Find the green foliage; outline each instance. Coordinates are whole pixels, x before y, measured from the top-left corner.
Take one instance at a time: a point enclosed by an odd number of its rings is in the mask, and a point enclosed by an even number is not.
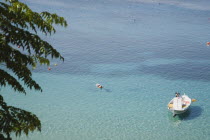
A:
[[[35,115],[30,112],[24,110],[11,106],[7,106],[7,105],[4,101],[2,96],[0,95],[0,132],[4,133],[8,135],[9,138],[9,132],[13,132],[17,135],[15,136],[20,136],[22,132],[28,135],[29,131],[33,131],[32,132],[37,129],[37,130],[41,131],[41,123],[39,119]]]
[[[36,82],[32,80],[30,71],[28,66],[35,67],[37,63],[45,64],[49,65],[50,61],[48,59],[50,55],[52,59],[53,58],[59,58],[64,60],[60,53],[55,49],[47,42],[43,40],[36,34],[38,30],[46,35],[53,33],[56,31],[52,24],[58,24],[62,26],[67,26],[67,24],[63,17],[60,17],[55,14],[51,14],[47,12],[38,13],[33,11],[26,5],[22,3],[17,0],[6,0],[6,3],[0,2],[0,63],[5,63],[6,67],[16,74],[20,80],[24,81],[27,86],[31,89],[34,88],[37,90],[41,90],[41,88]],[[1,85],[6,85],[6,83],[10,85],[16,90],[21,92],[26,93],[23,87],[19,84],[9,73],[5,72],[0,74],[0,81]],[[21,48],[25,53],[20,52]],[[32,31],[30,33],[29,29]]]
[[[64,59],[57,50],[53,48],[51,44],[44,40],[36,34],[39,32],[43,33],[45,35],[50,35],[56,31],[53,25],[58,25],[66,27],[67,23],[64,18],[54,14],[48,12],[44,12],[38,13],[31,10],[26,4],[22,3],[17,0],[4,0],[4,2],[0,2],[0,87],[9,85],[16,91],[26,94],[24,87],[19,81],[23,81],[23,84],[30,89],[42,91],[40,85],[35,82],[32,78],[31,68],[33,68],[40,64],[50,65],[50,58],[58,58],[64,61]],[[29,112],[13,107],[7,106],[3,99],[0,95],[0,137],[4,137],[4,133],[8,138],[11,132],[15,132],[18,136],[23,132],[27,135],[29,131],[33,131],[36,129],[40,131],[41,129],[41,124],[37,117]]]

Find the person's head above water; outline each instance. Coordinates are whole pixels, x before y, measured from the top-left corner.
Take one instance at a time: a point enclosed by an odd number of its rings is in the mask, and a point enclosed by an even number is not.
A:
[[[96,84],[96,88],[97,87],[102,89],[104,87],[102,85],[98,84]]]

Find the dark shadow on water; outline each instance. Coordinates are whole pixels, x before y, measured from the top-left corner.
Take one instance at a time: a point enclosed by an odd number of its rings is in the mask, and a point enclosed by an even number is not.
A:
[[[169,114],[169,120],[173,122],[181,121],[185,121],[192,120],[197,118],[202,114],[203,110],[201,107],[197,106],[191,106],[185,113],[178,115],[177,114],[174,118],[171,112]]]
[[[106,71],[101,71],[97,72],[91,71],[91,65],[77,65],[65,64],[56,66],[52,66],[52,70],[50,71],[45,67],[40,67],[34,70],[33,71],[33,72],[46,73],[53,73],[62,74],[66,73],[76,75],[92,75],[96,76],[113,77],[121,77],[131,75],[140,75],[144,74],[149,75],[154,75],[162,77],[166,79],[173,80],[188,80],[209,82],[210,80],[210,65],[206,63],[194,62],[190,63],[188,62],[184,62],[182,63],[162,64],[153,65],[153,66],[149,65],[141,64],[137,68],[128,70],[121,70],[120,68],[116,70]]]
[[[191,80],[198,81],[196,80],[208,82],[210,81],[210,66],[209,64],[201,63],[179,63],[177,64],[163,64],[152,66],[146,66],[146,65],[139,67],[139,71],[143,72],[145,74],[150,74],[160,76],[170,80]]]
[[[113,92],[109,89],[103,89],[107,92]]]

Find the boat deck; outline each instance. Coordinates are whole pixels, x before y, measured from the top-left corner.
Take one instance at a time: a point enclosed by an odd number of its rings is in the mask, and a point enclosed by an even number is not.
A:
[[[173,106],[174,110],[183,110],[182,102],[182,98],[178,97],[177,97],[175,98],[174,98],[173,102]]]

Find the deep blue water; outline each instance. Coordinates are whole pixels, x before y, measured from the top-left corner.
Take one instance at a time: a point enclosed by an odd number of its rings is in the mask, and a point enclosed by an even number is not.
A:
[[[53,60],[51,66],[52,70],[48,71],[47,67],[40,66],[33,73],[33,77],[42,87],[44,91],[41,93],[28,90],[27,96],[16,93],[8,87],[1,90],[8,104],[20,107],[31,111],[37,115],[42,122],[42,133],[36,132],[29,134],[29,137],[13,138],[19,140],[58,140],[149,140],[153,139],[166,140],[174,140],[178,139],[193,140],[208,140],[210,136],[209,120],[210,112],[210,105],[209,101],[210,95],[210,47],[206,47],[206,42],[210,41],[210,9],[208,9],[210,2],[206,1],[166,1],[162,2],[158,0],[154,1],[133,0],[127,1],[110,0],[106,1],[86,0],[63,0],[59,1],[53,0],[32,1],[26,1],[35,11],[42,11],[46,10],[64,16],[70,25],[66,28],[57,27],[57,31],[55,35],[43,38],[50,42],[64,57],[66,61]],[[173,118],[171,113],[167,109],[167,104],[173,97],[176,91],[184,93],[197,100],[185,114]],[[102,84],[105,88],[101,91],[95,87],[96,82]],[[55,62],[59,66],[54,66]]]

